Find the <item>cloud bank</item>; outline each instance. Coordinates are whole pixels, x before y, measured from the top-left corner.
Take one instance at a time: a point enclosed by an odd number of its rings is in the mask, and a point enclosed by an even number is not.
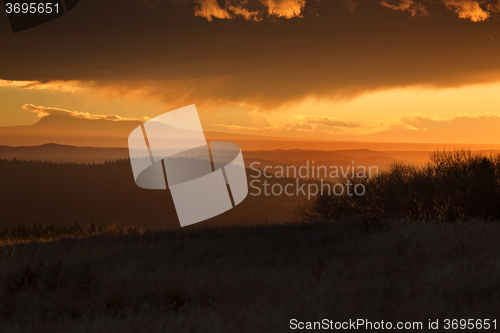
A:
[[[388,125],[387,128],[360,136],[359,139],[386,141],[412,142],[433,143],[464,143],[473,144],[497,142],[492,133],[496,133],[500,127],[500,114],[486,113],[478,116],[460,115],[445,119],[439,119],[418,115],[406,116],[399,119],[393,123]]]
[[[444,88],[500,81],[500,63],[497,56],[500,52],[500,22],[493,17],[498,8],[498,1],[447,0],[447,6],[442,1],[392,0],[375,1],[333,0],[258,0],[232,1],[199,0],[190,7],[187,2],[152,1],[87,0],[75,11],[50,24],[14,36],[8,28],[0,32],[2,47],[0,54],[0,79],[29,82],[24,87],[34,89],[57,86],[70,91],[82,89],[111,98],[135,96],[163,104],[167,110],[195,103],[201,107],[219,108],[225,105],[244,105],[266,112],[311,98],[316,99],[339,100],[357,97],[364,93],[400,87]],[[491,17],[481,22],[470,22],[484,18],[475,5]],[[466,13],[467,19],[460,19],[455,11]],[[200,17],[193,16],[193,8],[198,8]],[[412,18],[412,9],[418,17]],[[229,19],[240,17],[246,20]]]
[[[56,116],[68,117],[82,119],[102,120],[113,121],[147,121],[149,118],[146,117],[142,119],[121,117],[121,116],[115,114],[111,115],[107,115],[91,114],[87,112],[73,111],[57,108],[40,106],[36,106],[32,104],[26,104],[21,107],[25,110],[33,112],[37,114],[37,117],[41,118],[49,115]]]

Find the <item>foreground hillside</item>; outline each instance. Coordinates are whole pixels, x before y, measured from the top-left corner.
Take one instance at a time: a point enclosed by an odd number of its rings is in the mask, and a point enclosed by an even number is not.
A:
[[[362,222],[317,223],[210,229],[191,228],[173,231],[149,232],[130,235],[104,235],[81,238],[70,238],[49,242],[38,241],[0,246],[0,326],[3,332],[288,332],[290,320],[317,321],[327,318],[336,321],[362,318],[374,321],[422,321],[451,318],[500,319],[500,260],[500,222],[471,221],[451,223],[366,220]]]

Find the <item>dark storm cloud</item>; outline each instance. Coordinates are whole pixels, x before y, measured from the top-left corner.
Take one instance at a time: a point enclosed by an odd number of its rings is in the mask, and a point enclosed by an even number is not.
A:
[[[0,21],[0,79],[48,82],[54,80],[78,80],[109,93],[141,92],[161,99],[172,106],[196,103],[243,103],[264,108],[271,108],[309,97],[345,98],[368,91],[413,85],[448,87],[499,80],[500,41],[498,14],[492,9],[488,10],[489,19],[474,23],[469,19],[459,18],[456,11],[464,1],[448,0],[449,8],[440,2],[424,2],[426,14],[413,16],[409,10],[394,10],[373,1],[308,1],[302,8],[299,16],[288,19],[280,15],[266,16],[264,20],[225,19],[198,17],[194,15],[200,2],[171,2],[152,0],[86,0],[65,16],[37,28],[15,34],[11,34],[6,17]],[[386,5],[397,6],[404,2],[385,1]],[[484,10],[495,7],[487,7],[485,2],[479,2]],[[295,10],[292,6],[287,9],[292,17]],[[227,5],[219,2],[219,8],[224,9]]]

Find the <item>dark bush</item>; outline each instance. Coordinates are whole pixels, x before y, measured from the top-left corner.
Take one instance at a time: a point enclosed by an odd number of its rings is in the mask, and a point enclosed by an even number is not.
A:
[[[470,218],[496,219],[500,218],[500,156],[486,156],[482,154],[463,150],[461,151],[446,151],[433,153],[428,163],[420,168],[414,166],[397,163],[390,166],[388,170],[373,178],[348,178],[341,181],[364,185],[366,189],[365,194],[361,196],[344,194],[340,196],[332,195],[319,195],[313,201],[302,203],[297,212],[299,217],[308,220],[329,220],[364,219],[368,216],[379,218],[395,218],[429,220],[434,219],[446,221],[464,220]]]

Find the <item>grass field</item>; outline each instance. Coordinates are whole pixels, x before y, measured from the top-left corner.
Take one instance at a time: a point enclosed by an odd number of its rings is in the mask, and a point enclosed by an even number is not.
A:
[[[95,235],[75,234],[45,241],[43,237],[29,241],[12,239],[0,246],[0,332],[289,332],[290,320],[317,321],[327,318],[337,321],[361,318],[377,321],[423,321],[450,318],[494,318],[500,314],[500,233],[499,222],[475,220],[454,223],[393,220],[363,220],[352,222],[291,223],[287,225],[214,228],[190,228],[172,231],[106,233]]]

